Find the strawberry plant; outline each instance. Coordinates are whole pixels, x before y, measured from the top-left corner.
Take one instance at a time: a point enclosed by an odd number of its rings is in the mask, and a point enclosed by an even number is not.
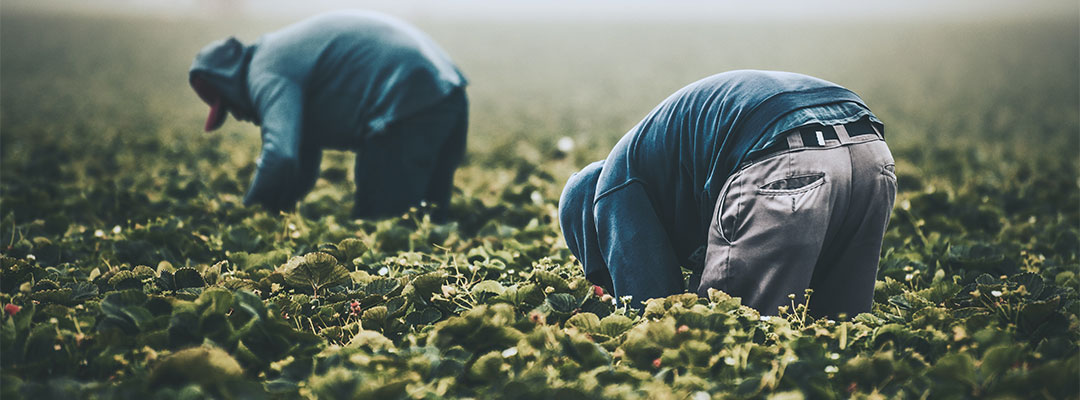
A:
[[[961,23],[934,28],[911,22],[850,37],[850,31],[798,32],[813,39],[827,40],[843,32],[854,43],[850,48],[918,49],[911,55],[941,64],[913,65],[898,55],[858,52],[841,65],[801,56],[799,67],[833,72],[862,86],[879,116],[888,121],[900,191],[884,244],[870,313],[815,320],[804,303],[794,301],[772,317],[741,305],[740,299],[712,290],[706,298],[687,293],[647,301],[638,311],[582,277],[581,266],[561,241],[556,200],[569,173],[603,154],[663,93],[688,81],[686,67],[657,60],[690,59],[671,43],[686,43],[703,59],[697,64],[731,66],[701,38],[749,37],[711,24],[646,26],[606,23],[605,29],[521,24],[528,37],[543,38],[534,48],[555,49],[557,44],[597,39],[604,49],[559,46],[550,60],[499,58],[515,67],[486,64],[492,48],[514,48],[482,40],[541,40],[505,37],[496,25],[469,25],[487,34],[470,36],[460,26],[431,24],[476,82],[469,156],[458,175],[448,223],[434,224],[420,209],[378,222],[349,219],[351,155],[327,152],[319,182],[293,213],[272,213],[240,204],[256,158],[257,131],[226,124],[223,135],[196,133],[204,110],[182,79],[191,53],[226,28],[201,21],[4,12],[2,134],[0,148],[0,396],[4,398],[1080,398],[1080,188],[1077,185],[1076,24],[995,21],[994,27]],[[521,74],[568,70],[567,60],[621,60],[619,69],[573,64],[598,86],[563,87],[582,80],[569,71],[539,87],[520,82]],[[660,54],[647,60],[621,50],[626,36]],[[806,55],[802,45],[768,41],[778,54]],[[765,65],[788,65],[759,51],[746,51]],[[497,85],[523,84],[519,103]],[[564,94],[614,91],[618,100]],[[1047,38],[1067,38],[1065,45],[1045,46]],[[630,84],[619,75],[653,77]],[[575,129],[611,132],[576,136]],[[1024,70],[1023,59],[1045,63]],[[665,41],[641,37],[643,29]]]

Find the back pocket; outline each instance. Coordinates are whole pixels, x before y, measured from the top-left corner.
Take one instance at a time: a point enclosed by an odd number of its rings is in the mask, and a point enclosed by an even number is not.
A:
[[[790,195],[802,193],[813,189],[820,186],[825,182],[825,173],[815,173],[788,177],[773,181],[760,186],[757,193],[764,195]]]

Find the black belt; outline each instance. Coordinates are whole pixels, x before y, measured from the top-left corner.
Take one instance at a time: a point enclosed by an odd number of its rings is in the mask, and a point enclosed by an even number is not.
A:
[[[826,140],[839,140],[834,126],[830,126],[818,124],[810,124],[787,131],[777,136],[774,142],[764,148],[754,151],[747,156],[747,160],[758,159],[771,154],[788,150],[792,148],[788,141],[783,139],[789,135],[798,135],[796,140],[801,142],[801,146],[795,146],[795,148],[810,147],[827,147]],[[849,138],[865,135],[880,135],[884,139],[884,129],[883,125],[873,122],[867,116],[859,120],[843,124]]]

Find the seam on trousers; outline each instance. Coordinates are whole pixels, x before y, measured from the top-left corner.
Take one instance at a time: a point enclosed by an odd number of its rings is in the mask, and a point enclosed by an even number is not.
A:
[[[855,162],[852,152],[852,148],[862,143],[854,143],[850,145],[843,146],[849,159],[849,166],[850,170],[848,179],[849,183],[847,202],[842,219],[836,229],[843,230],[851,216],[850,210],[852,206],[852,198],[856,189],[855,182],[856,173]],[[821,254],[815,264],[815,271],[817,268],[816,264],[821,262],[823,255],[826,253],[824,247]],[[837,241],[837,237],[841,235],[838,231],[832,239],[833,242]],[[850,244],[851,240],[848,240],[848,245],[841,247],[846,249]],[[829,230],[832,226],[826,227],[826,236]],[[833,213],[830,212],[830,221]],[[832,207],[834,211],[836,207]]]
[[[738,200],[735,205],[736,209],[736,212],[733,219],[733,223],[732,230],[729,234],[725,235],[728,242],[734,248],[735,235],[741,214],[742,210],[743,203],[746,199],[742,192],[738,192],[739,196]],[[737,186],[733,180],[732,185],[735,186],[735,190],[741,190],[741,186]],[[728,257],[730,260],[730,251]]]
[[[849,177],[850,185],[848,190],[847,203],[847,209],[851,209],[852,199],[853,194],[855,191],[855,180],[856,174],[855,161],[852,152],[851,146],[844,146],[846,150],[849,161],[850,167]],[[848,213],[845,213],[844,223],[846,222]]]
[[[792,178],[795,174],[795,170],[793,165],[795,156],[788,156],[788,169],[785,175],[788,178]],[[791,205],[792,215],[796,210],[796,200],[798,196],[791,196]]]
[[[740,200],[737,202],[736,207],[735,224],[733,225],[733,229],[728,240],[729,248],[726,255],[723,271],[730,273],[731,263],[730,264],[731,255],[735,248],[735,241],[734,237],[736,232],[735,231],[737,227],[739,216],[741,214],[742,206],[746,196],[744,196],[740,191]],[[732,182],[733,186],[736,182]]]
[[[785,177],[791,177],[795,176],[795,158],[790,153],[784,156],[787,157],[787,171],[783,173]]]

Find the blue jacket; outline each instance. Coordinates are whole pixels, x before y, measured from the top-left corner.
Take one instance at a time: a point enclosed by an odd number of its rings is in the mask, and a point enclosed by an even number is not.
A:
[[[741,70],[718,74],[690,84],[667,98],[618,142],[605,161],[591,164],[570,178],[560,200],[560,221],[567,244],[584,266],[586,277],[596,284],[612,288],[617,296],[632,295],[636,302],[681,292],[685,289],[680,266],[700,270],[713,207],[725,182],[752,151],[768,146],[777,135],[791,129],[814,123],[834,124],[850,122],[866,116],[876,119],[855,93],[827,81],[795,73],[766,71]]]
[[[261,126],[263,144],[255,177],[245,198],[245,204],[260,203],[274,209],[289,208],[311,189],[317,179],[322,148],[355,149],[371,136],[380,134],[390,124],[438,102],[455,89],[466,85],[466,80],[443,50],[417,28],[383,14],[351,11],[323,14],[264,35],[249,47],[232,38],[210,44],[197,55],[190,70],[191,76],[200,76],[222,92],[228,110],[238,119],[249,120]]]

